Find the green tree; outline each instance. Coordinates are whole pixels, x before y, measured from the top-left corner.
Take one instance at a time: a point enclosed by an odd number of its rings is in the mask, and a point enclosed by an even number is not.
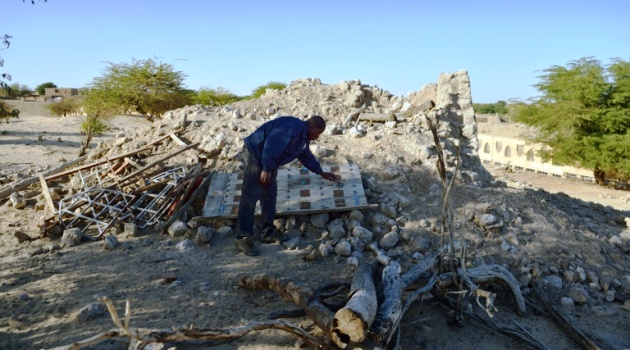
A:
[[[194,103],[199,104],[210,106],[219,106],[224,105],[241,100],[242,98],[232,93],[228,90],[221,87],[216,89],[212,89],[207,87],[201,87],[195,94],[193,101]]]
[[[19,118],[19,110],[16,109],[11,106],[5,102],[1,100],[0,101],[0,122],[4,119],[5,119],[7,124],[9,123],[9,118]]]
[[[44,95],[45,93],[45,89],[48,88],[57,88],[58,86],[52,82],[46,82],[39,85],[35,88],[35,91],[40,95]]]
[[[81,110],[81,102],[78,98],[74,97],[64,98],[59,101],[50,103],[46,105],[46,108],[54,115],[63,117],[75,114],[79,114]]]
[[[179,71],[175,71],[172,65],[156,61],[152,59],[134,60],[131,64],[125,63],[109,63],[101,77],[94,78],[84,102],[87,115],[104,116],[129,113],[138,113],[151,120],[167,111],[191,104],[192,100],[191,91],[184,88],[183,81],[186,75]]]
[[[552,160],[555,164],[577,166],[592,170],[597,183],[603,186],[606,177],[618,179],[630,179],[630,62],[619,59],[612,60],[606,67],[599,60],[589,57],[570,62],[567,66],[553,66],[544,70],[539,83],[534,85],[542,95],[528,104],[519,105],[515,112],[515,120],[538,128],[539,134],[533,141],[550,146],[546,150],[539,153],[544,160]]]
[[[282,90],[288,86],[284,83],[280,82],[268,82],[267,84],[259,86],[252,91],[252,93],[249,98],[253,99],[261,97],[266,91],[267,89],[278,90]]]
[[[18,83],[14,83],[9,86],[8,96],[15,98],[19,98],[25,96],[30,96],[32,90],[26,85]]]
[[[476,113],[483,114],[507,114],[508,112],[507,102],[500,100],[495,103],[474,103],[473,108]]]

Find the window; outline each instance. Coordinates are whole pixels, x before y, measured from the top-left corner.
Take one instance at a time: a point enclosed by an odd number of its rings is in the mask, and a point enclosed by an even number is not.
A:
[[[502,146],[502,142],[498,141],[495,144],[496,150],[497,152],[501,152]]]
[[[517,145],[517,154],[518,156],[522,156],[524,151],[524,146],[522,145]]]
[[[532,161],[536,160],[534,158],[534,152],[531,150],[530,149],[527,153],[527,159],[528,161]]]
[[[511,157],[511,148],[508,146],[507,145],[504,152],[504,156],[507,157]]]
[[[489,143],[486,143],[484,147],[484,153],[490,153],[490,147]]]

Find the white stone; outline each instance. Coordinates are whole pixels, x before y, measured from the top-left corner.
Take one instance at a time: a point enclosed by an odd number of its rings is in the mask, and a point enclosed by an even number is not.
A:
[[[72,228],[64,230],[61,240],[61,245],[64,246],[73,246],[79,244],[82,238],[81,231],[80,229],[76,228]]]
[[[379,245],[385,250],[393,248],[400,240],[400,234],[396,231],[392,231],[385,234],[385,236],[379,241]]]
[[[188,226],[183,222],[179,220],[176,220],[168,229],[168,233],[173,237],[179,237],[184,235],[188,230]]]
[[[335,246],[335,251],[338,255],[346,257],[351,255],[352,251],[352,249],[351,245],[347,239],[341,239]]]

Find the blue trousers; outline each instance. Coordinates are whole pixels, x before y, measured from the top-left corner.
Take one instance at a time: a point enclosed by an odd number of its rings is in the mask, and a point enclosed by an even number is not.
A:
[[[264,188],[260,182],[260,177],[262,170],[262,166],[260,162],[252,156],[247,146],[243,145],[242,154],[244,166],[244,176],[242,186],[242,191],[238,209],[237,226],[237,237],[240,238],[253,235],[254,219],[256,204],[260,199],[261,207],[261,220],[262,228],[268,227],[272,227],[276,211],[277,189],[277,169],[273,171],[271,182]]]

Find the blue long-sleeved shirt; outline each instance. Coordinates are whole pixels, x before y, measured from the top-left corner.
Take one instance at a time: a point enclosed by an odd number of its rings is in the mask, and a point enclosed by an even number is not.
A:
[[[264,171],[271,172],[277,169],[278,167],[289,163],[297,158],[305,167],[316,174],[320,174],[323,172],[319,163],[309,149],[310,141],[308,138],[308,124],[298,118],[287,116],[277,118],[265,123],[256,130],[250,135],[244,139],[244,141],[252,155],[259,163]]]

